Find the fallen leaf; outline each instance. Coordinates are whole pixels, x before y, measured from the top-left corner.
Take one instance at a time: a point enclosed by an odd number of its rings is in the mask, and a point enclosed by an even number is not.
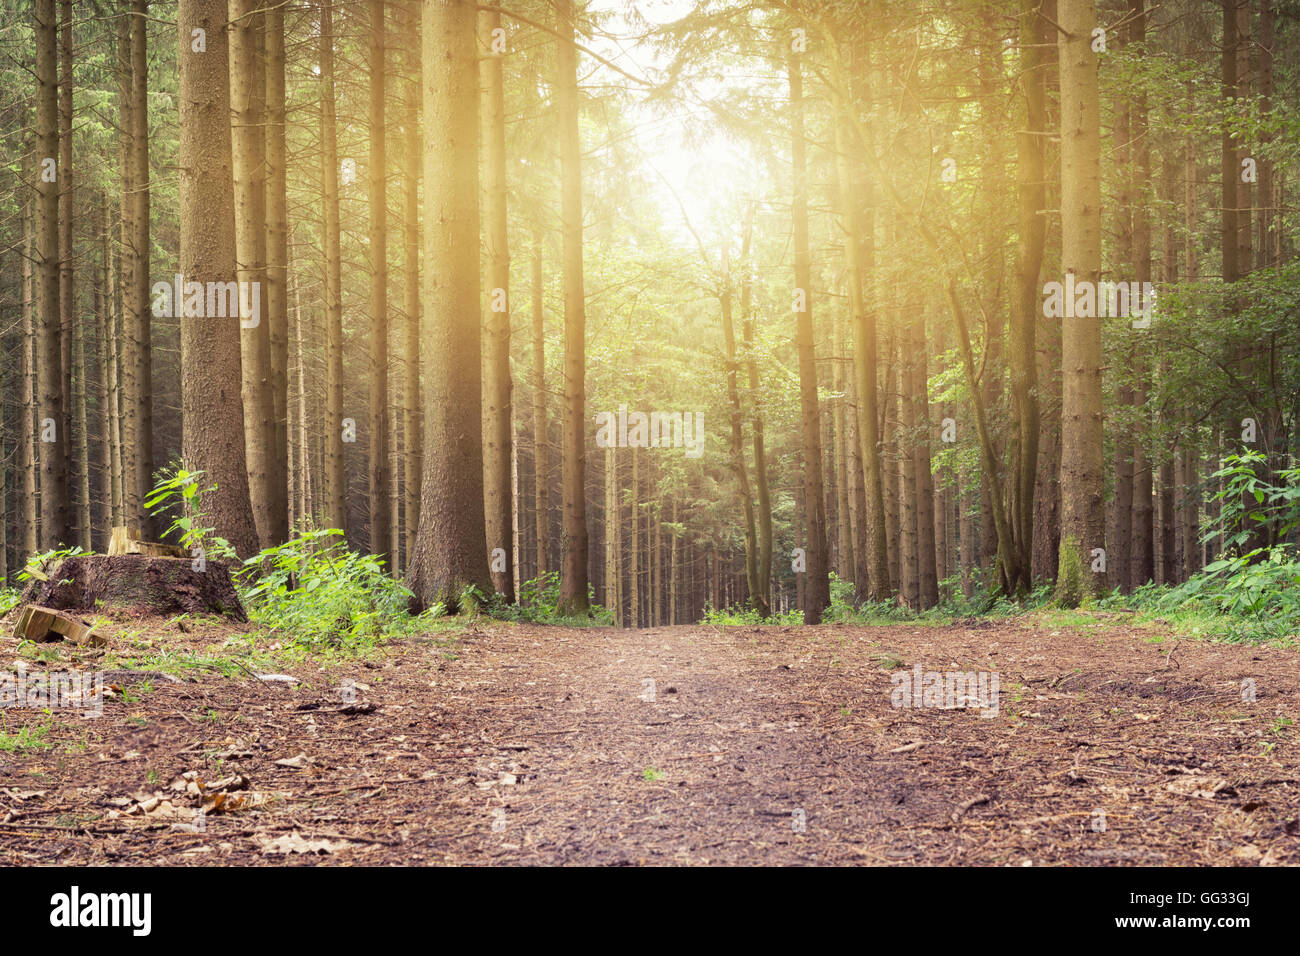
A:
[[[1179,795],[1201,799],[1215,799],[1216,795],[1229,789],[1227,779],[1190,774],[1179,778],[1167,786],[1167,790]]]
[[[296,830],[289,834],[280,836],[274,839],[264,839],[259,841],[263,854],[330,854],[356,845],[347,841],[333,841],[325,839],[313,840],[304,839]]]
[[[314,762],[313,758],[308,757],[305,753],[300,752],[295,756],[274,761],[276,765],[294,769],[306,769]]]

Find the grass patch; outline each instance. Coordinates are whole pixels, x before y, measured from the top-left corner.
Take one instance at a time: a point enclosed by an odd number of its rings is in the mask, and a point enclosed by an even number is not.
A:
[[[50,750],[54,745],[46,740],[50,729],[50,724],[26,725],[11,733],[8,729],[6,720],[0,726],[0,752],[12,753]]]

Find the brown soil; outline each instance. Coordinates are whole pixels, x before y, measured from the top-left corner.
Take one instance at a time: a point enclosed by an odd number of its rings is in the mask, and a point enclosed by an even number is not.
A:
[[[1294,650],[1181,642],[1112,621],[1055,630],[1024,620],[938,627],[564,629],[527,625],[474,625],[454,643],[428,636],[388,645],[373,661],[288,667],[303,683],[205,675],[178,683],[117,673],[108,678],[128,695],[109,700],[100,718],[12,709],[4,713],[6,734],[44,725],[50,749],[0,752],[0,864],[268,864],[1300,864],[1300,743],[1300,670]],[[988,719],[974,709],[894,708],[891,677],[919,665],[926,671],[995,671],[1000,679],[999,713]],[[215,625],[166,637],[178,647],[217,649],[228,632]],[[1255,680],[1255,702],[1241,699],[1246,678]],[[211,805],[196,831],[195,808]],[[194,770],[203,788],[180,777]]]

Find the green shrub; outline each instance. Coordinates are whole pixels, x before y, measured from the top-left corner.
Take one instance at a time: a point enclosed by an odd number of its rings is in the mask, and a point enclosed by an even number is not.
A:
[[[561,591],[561,580],[558,572],[550,571],[521,584],[517,603],[513,605],[506,604],[494,595],[487,605],[488,611],[492,616],[500,619],[572,626],[611,626],[615,623],[613,612],[596,603],[594,586],[589,584],[588,589],[590,616],[581,618],[567,617],[558,614]]]
[[[253,621],[283,634],[295,643],[355,649],[387,638],[412,633],[428,625],[428,618],[440,616],[445,610],[437,605],[418,617],[408,614],[411,591],[387,573],[383,560],[348,550],[342,541],[343,533],[335,528],[303,532],[285,544],[265,549],[247,560],[237,574],[237,587]]]

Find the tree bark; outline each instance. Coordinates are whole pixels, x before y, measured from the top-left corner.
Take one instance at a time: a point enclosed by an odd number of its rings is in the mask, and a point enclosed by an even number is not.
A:
[[[321,146],[323,223],[326,362],[325,437],[325,522],[327,527],[347,531],[346,482],[343,435],[344,401],[343,351],[344,341],[341,294],[341,256],[339,206],[339,169],[335,109],[333,0],[321,0],[320,53],[321,97]]]
[[[54,0],[38,0],[34,3],[36,51],[36,154],[37,158],[35,248],[37,337],[36,376],[39,393],[37,407],[40,471],[40,548],[45,551],[74,543],[71,522],[68,473],[70,429],[63,375],[60,293],[59,243],[59,137],[57,51],[58,27]]]
[[[370,286],[369,305],[371,329],[369,355],[368,433],[369,545],[372,554],[380,555],[390,548],[392,516],[390,502],[388,375],[387,228],[385,94],[385,0],[369,0],[368,58],[369,76],[369,242]]]
[[[237,276],[227,24],[229,11],[225,0],[181,0],[177,14],[180,99],[179,147],[180,269],[187,283],[230,282]],[[202,471],[201,487],[217,486],[202,497],[202,509],[215,534],[227,540],[241,558],[251,556],[259,549],[245,461],[244,409],[241,398],[241,328],[238,314],[225,317],[181,315],[180,323],[183,459],[188,469]],[[206,31],[206,53],[193,50],[194,30]]]
[[[1091,549],[1104,548],[1102,399],[1101,394],[1101,332],[1099,319],[1070,317],[1063,319],[1062,347],[1063,386],[1061,484],[1062,526],[1056,597],[1067,606],[1076,606],[1082,599],[1107,588],[1106,572],[1092,572]],[[1101,265],[1100,197],[1100,124],[1096,54],[1091,50],[1091,34],[1095,24],[1094,0],[1058,0],[1060,74],[1061,78],[1062,270],[1079,281],[1098,282]]]
[[[421,389],[421,315],[419,253],[420,249],[419,182],[421,171],[420,107],[421,89],[420,15],[403,4],[401,9],[408,40],[405,47],[407,74],[403,114],[405,138],[403,161],[403,214],[402,221],[404,302],[403,395],[402,422],[404,445],[404,489],[406,530],[405,535],[407,562],[414,549],[420,516],[421,481],[423,456],[423,431],[420,405]]]
[[[822,450],[812,312],[812,283],[808,231],[808,194],[801,67],[797,53],[790,52],[786,62],[789,87],[793,160],[793,202],[792,209],[795,268],[795,295],[801,299],[795,302],[796,346],[798,357],[801,415],[800,428],[802,439],[807,534],[804,609],[805,624],[819,624],[830,601]]]
[[[266,286],[265,66],[261,38],[263,26],[261,0],[229,0],[230,26],[229,46],[236,254],[241,289],[258,289],[259,310],[245,314],[241,297],[241,362],[248,483],[259,542],[263,548],[278,544],[275,509],[276,489],[273,479],[274,407],[272,395],[269,322],[260,309],[261,290]]]
[[[423,393],[425,414],[424,453],[419,530],[406,572],[414,611],[441,604],[450,612],[485,599],[491,586],[487,557],[483,499],[481,326],[477,307],[479,296],[478,244],[464,239],[480,235],[477,140],[479,123],[475,5],[467,0],[453,0],[424,6],[423,36],[425,144],[424,167],[426,222],[424,237],[424,296],[429,321],[422,338],[423,363],[429,374]]]
[[[273,424],[268,465],[270,490],[273,497],[268,507],[272,540],[277,543],[287,540],[290,531],[289,510],[291,452],[288,437],[288,271],[289,263],[288,238],[287,177],[284,5],[276,0],[262,0],[265,43],[266,272],[265,320],[268,326]]]
[[[542,234],[540,229],[534,229],[531,268],[533,387],[534,494],[535,504],[537,575],[540,579],[548,571],[549,527],[549,443],[546,392],[543,287],[543,267]]]
[[[588,580],[588,536],[585,501],[585,295],[584,291],[581,156],[578,121],[577,55],[573,37],[576,26],[573,0],[556,0],[556,12],[560,36],[557,45],[555,90],[562,177],[562,210],[564,261],[564,403],[562,463],[562,491],[563,503],[561,613],[571,616],[586,616],[589,611]]]
[[[20,447],[21,500],[19,545],[22,559],[39,553],[39,526],[38,465],[36,412],[37,408],[34,351],[37,341],[34,313],[35,301],[34,278],[33,218],[36,204],[34,199],[23,204],[24,245],[21,272],[22,294],[22,328],[20,366],[22,421],[19,435]]]
[[[145,536],[153,536],[153,521],[143,503],[153,485],[152,319],[149,276],[150,264],[150,199],[151,185],[149,155],[147,42],[148,0],[132,0],[130,22],[130,137],[128,153],[130,171],[129,270],[124,270],[123,338],[125,347],[122,362],[123,418],[123,452],[127,469],[125,513],[128,523],[138,525]]]
[[[510,367],[510,262],[508,242],[505,116],[502,53],[494,52],[494,31],[501,28],[501,15],[495,11],[480,11],[479,18],[482,107],[480,143],[482,148],[484,243],[486,253],[487,307],[485,312],[484,383],[484,444],[486,525],[489,551],[499,548],[508,556],[500,570],[492,570],[493,586],[508,604],[515,602],[512,550],[510,546],[511,528],[512,385]]]

